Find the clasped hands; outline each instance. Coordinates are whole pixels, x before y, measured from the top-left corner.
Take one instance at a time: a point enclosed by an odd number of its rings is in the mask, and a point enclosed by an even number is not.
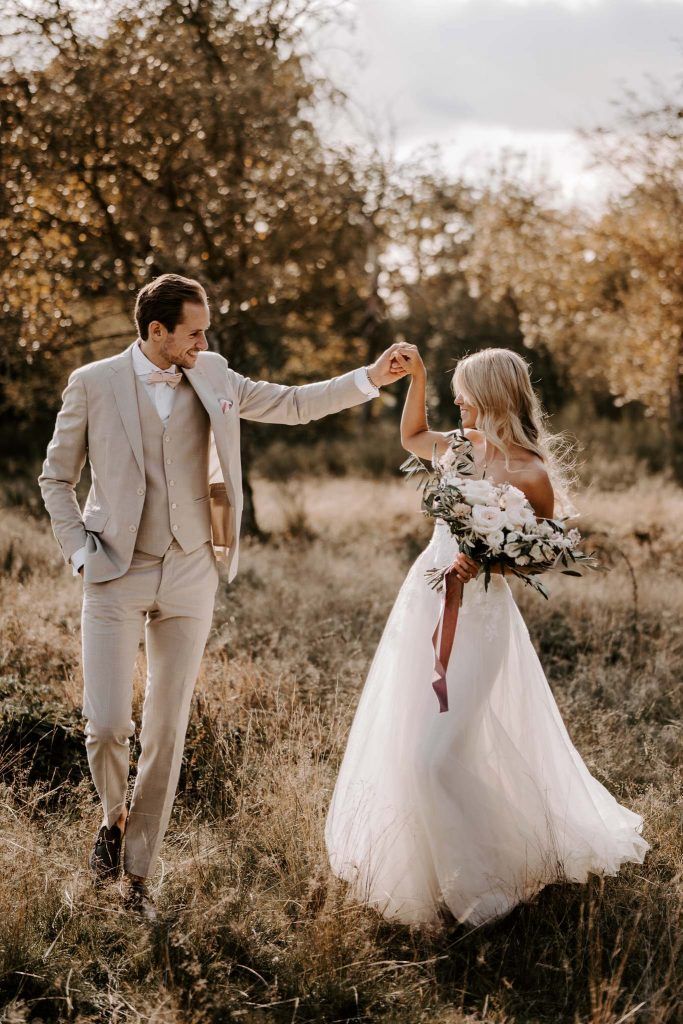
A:
[[[418,367],[424,367],[415,345],[403,341],[392,344],[381,354],[375,362],[367,367],[368,376],[373,385],[380,387],[389,384],[406,376],[415,373]]]

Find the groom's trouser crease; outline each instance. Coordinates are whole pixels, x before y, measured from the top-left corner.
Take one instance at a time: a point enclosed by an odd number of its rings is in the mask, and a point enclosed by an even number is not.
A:
[[[129,571],[117,580],[85,585],[82,624],[86,747],[93,781],[101,799],[107,824],[111,826],[125,809],[129,763],[129,739],[134,733],[132,714],[133,673],[140,640],[145,630],[148,667],[140,737],[141,750],[127,825],[124,866],[127,871],[144,877],[152,873],[169,820],[178,781],[192,693],[211,624],[218,573],[210,543],[186,555],[174,542],[162,558],[135,552]]]

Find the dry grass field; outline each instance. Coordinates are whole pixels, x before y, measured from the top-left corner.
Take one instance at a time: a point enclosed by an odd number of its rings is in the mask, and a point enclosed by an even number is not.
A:
[[[681,777],[681,667],[683,663],[682,490],[653,476],[630,488],[590,489],[580,497],[583,530],[592,533],[612,571],[607,575],[553,581],[550,603],[525,590],[517,595],[570,733],[591,770],[618,798],[644,815],[651,849],[643,866],[627,866],[617,878],[593,878],[587,886],[551,886],[502,921],[479,929],[409,930],[345,902],[343,887],[328,874],[322,837],[325,812],[364,673],[401,580],[429,533],[408,484],[347,478],[257,483],[257,509],[271,542],[247,546],[237,582],[220,588],[214,625],[194,701],[178,798],[154,888],[162,919],[152,931],[124,914],[112,892],[95,892],[85,864],[89,846],[99,821],[81,737],[79,646],[80,582],[64,570],[47,522],[18,507],[3,509],[0,530],[0,684],[3,698],[0,770],[0,995],[4,1021],[213,1022],[402,1021],[435,1024],[672,1024],[683,1019],[681,928],[683,880]],[[136,685],[139,712],[143,675],[141,658]]]

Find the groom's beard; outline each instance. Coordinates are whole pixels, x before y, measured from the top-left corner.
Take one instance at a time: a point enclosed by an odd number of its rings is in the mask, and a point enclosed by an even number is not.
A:
[[[171,348],[162,352],[163,357],[172,365],[183,368],[190,369],[195,368],[198,352],[198,350],[187,350],[181,354],[174,352]]]
[[[194,368],[196,361],[198,353],[194,352],[195,353],[186,353],[182,358],[175,361],[177,366],[189,369]]]

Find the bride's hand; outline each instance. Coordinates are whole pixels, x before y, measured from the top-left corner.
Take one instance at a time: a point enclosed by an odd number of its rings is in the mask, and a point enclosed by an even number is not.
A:
[[[407,375],[415,376],[426,375],[426,370],[417,346],[403,341],[394,352],[392,358]]]
[[[376,361],[367,367],[367,373],[371,383],[377,387],[381,387],[403,378],[406,374],[406,370],[395,360],[395,352],[406,343],[398,342],[393,344],[380,355]]]
[[[480,567],[479,563],[460,551],[455,557],[449,571],[454,573],[461,582],[465,583],[474,578],[477,574]]]

